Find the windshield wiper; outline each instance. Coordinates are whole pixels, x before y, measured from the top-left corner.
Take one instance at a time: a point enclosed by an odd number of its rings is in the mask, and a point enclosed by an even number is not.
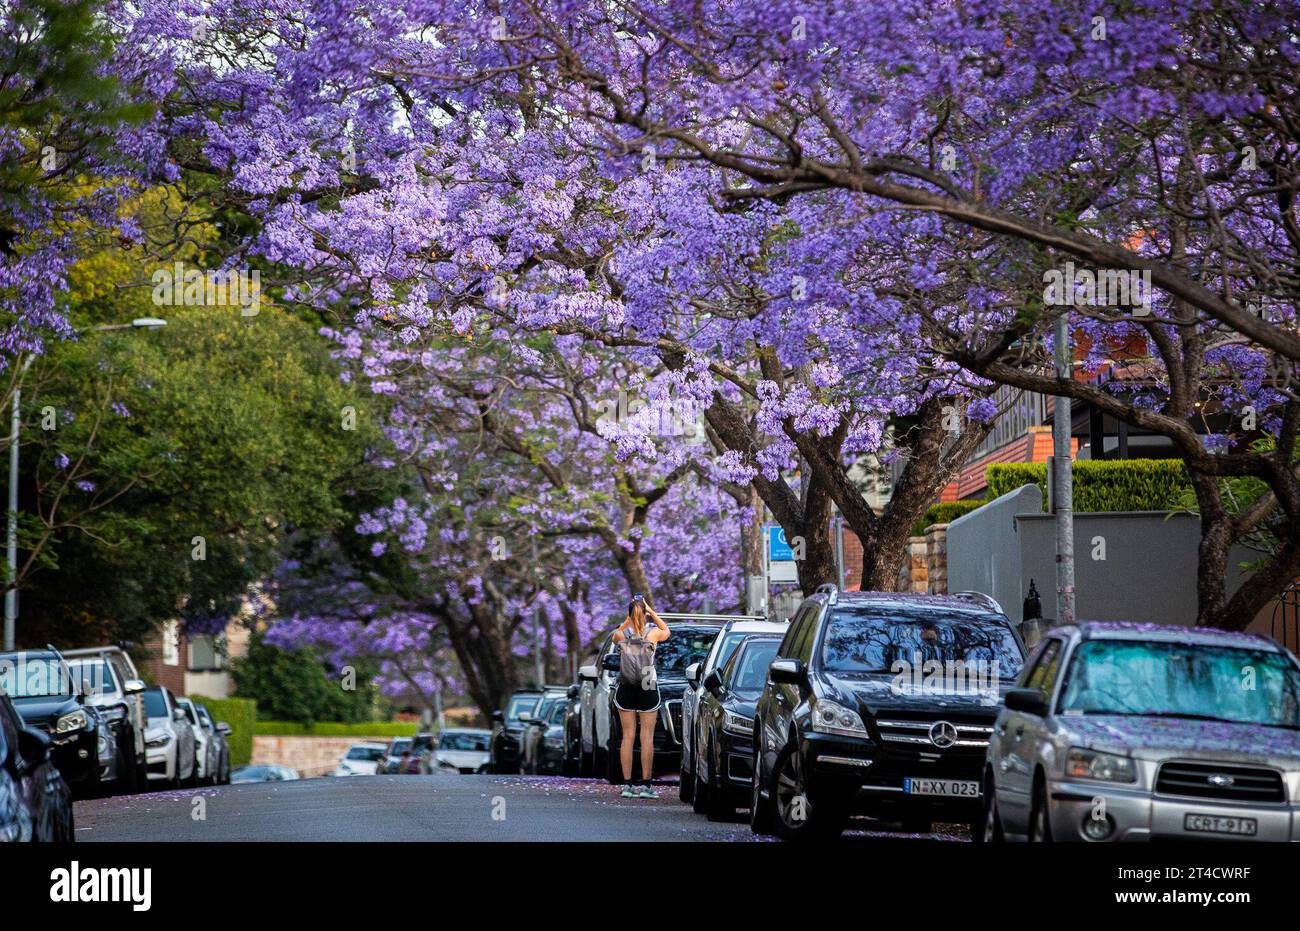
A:
[[[1273,727],[1277,727],[1300,730],[1300,725],[1231,719],[1218,716],[1185,712],[1149,711],[1089,710],[1084,710],[1083,715],[1099,715],[1170,718]]]

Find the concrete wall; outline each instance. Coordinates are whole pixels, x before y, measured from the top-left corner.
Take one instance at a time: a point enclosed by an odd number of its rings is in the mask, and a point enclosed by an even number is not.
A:
[[[979,591],[990,595],[999,602],[1010,619],[1019,622],[1022,618],[1023,600],[1028,591],[1028,577],[1021,572],[1022,541],[1017,526],[1017,515],[1041,513],[1043,497],[1038,485],[1025,485],[949,523],[946,534],[947,576],[947,592]],[[1042,575],[1035,575],[1047,615],[1048,596],[1054,589],[1054,571],[1045,589]],[[1049,558],[1054,558],[1054,544],[1046,551]]]
[[[1090,620],[1127,620],[1190,626],[1196,622],[1197,551],[1200,535],[1199,518],[1191,514],[1154,511],[1075,514],[1074,531],[1077,617]],[[1055,525],[1051,515],[1030,512],[1015,519],[1021,540],[1020,582],[1026,590],[1032,576],[1042,597],[1044,618],[1055,615]],[[1246,549],[1235,548],[1229,553],[1228,592],[1235,591],[1244,577],[1237,566],[1254,558]]]

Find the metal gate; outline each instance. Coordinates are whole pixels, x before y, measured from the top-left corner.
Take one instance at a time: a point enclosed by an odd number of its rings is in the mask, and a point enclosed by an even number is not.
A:
[[[1271,635],[1293,653],[1300,653],[1300,580],[1297,580],[1281,593],[1273,613],[1271,628]]]

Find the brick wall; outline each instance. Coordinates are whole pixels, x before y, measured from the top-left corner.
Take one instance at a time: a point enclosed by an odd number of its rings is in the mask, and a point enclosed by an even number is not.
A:
[[[171,622],[153,633],[142,643],[147,655],[141,671],[152,683],[165,686],[178,696],[187,695],[185,677],[188,666],[188,645],[185,637],[179,631],[179,622]]]

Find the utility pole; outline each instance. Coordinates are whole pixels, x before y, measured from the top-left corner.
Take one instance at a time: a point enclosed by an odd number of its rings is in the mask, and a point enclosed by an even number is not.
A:
[[[540,635],[540,606],[537,595],[535,595],[532,610],[532,620],[534,647],[534,660],[536,684],[539,689],[545,684]],[[536,539],[535,535],[531,538],[532,558],[534,569],[538,568],[538,559]]]
[[[1075,619],[1075,582],[1074,559],[1071,438],[1072,430],[1071,398],[1057,395],[1054,400],[1053,427],[1053,454],[1051,464],[1051,507],[1055,518],[1056,539],[1057,624],[1072,624]],[[1072,379],[1073,363],[1070,337],[1068,308],[1056,318],[1053,337],[1056,374],[1059,379]]]

